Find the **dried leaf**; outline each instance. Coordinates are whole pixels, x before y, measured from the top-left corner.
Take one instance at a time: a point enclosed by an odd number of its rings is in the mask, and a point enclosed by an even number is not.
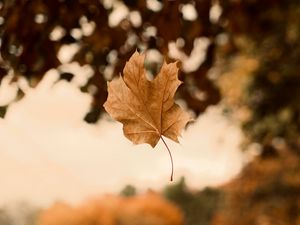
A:
[[[176,90],[181,83],[178,79],[178,69],[175,63],[164,63],[158,75],[151,81],[146,78],[146,72],[144,68],[144,55],[135,52],[125,66],[123,71],[124,75],[108,83],[108,98],[104,105],[105,109],[114,119],[123,123],[123,127],[124,135],[135,144],[148,143],[154,148],[162,135],[177,142],[181,131],[190,119],[189,114],[183,111],[173,100]]]

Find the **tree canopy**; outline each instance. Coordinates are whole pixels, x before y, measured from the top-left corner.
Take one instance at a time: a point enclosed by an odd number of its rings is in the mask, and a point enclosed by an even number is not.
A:
[[[159,1],[155,0],[141,1],[132,0],[114,1],[83,0],[79,1],[59,0],[32,1],[22,0],[2,0],[0,4],[1,47],[0,80],[10,71],[13,76],[12,82],[17,82],[20,77],[25,77],[31,86],[35,86],[49,69],[56,68],[60,73],[60,79],[72,80],[74,74],[58,70],[62,63],[58,57],[59,52],[64,46],[77,45],[77,50],[70,61],[77,62],[81,65],[91,65],[94,74],[85,85],[81,87],[82,91],[91,93],[94,97],[90,112],[84,119],[89,122],[96,122],[103,111],[103,104],[107,96],[107,81],[121,73],[125,63],[136,49],[143,51],[156,50],[169,61],[176,59],[181,63],[180,79],[186,84],[180,87],[177,98],[183,99],[189,108],[198,116],[206,107],[220,101],[228,103],[228,112],[237,111],[243,114],[241,121],[245,132],[250,142],[262,142],[270,145],[274,137],[280,137],[296,145],[299,128],[298,116],[299,112],[298,99],[300,95],[298,86],[299,56],[299,2],[292,0],[285,1],[275,0],[252,0],[236,1],[226,0],[218,1],[212,0],[190,1]],[[159,62],[148,62],[149,70],[158,71],[160,66]],[[201,48],[205,55],[201,62],[200,52],[197,48]],[[200,60],[193,65],[189,64],[189,60]],[[226,78],[230,84],[229,89],[226,85]],[[19,97],[23,94],[20,88]],[[122,16],[116,19],[118,13]],[[6,112],[2,109],[2,116]]]

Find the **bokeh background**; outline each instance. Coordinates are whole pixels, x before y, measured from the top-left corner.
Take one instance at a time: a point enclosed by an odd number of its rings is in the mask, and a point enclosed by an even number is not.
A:
[[[34,0],[1,0],[0,5],[0,181],[0,225],[127,225],[184,225],[237,225],[300,224],[300,103],[300,2],[296,0],[163,0],[110,0]],[[179,78],[184,82],[177,92],[176,101],[195,117],[195,122],[189,125],[184,132],[179,145],[168,140],[174,158],[175,168],[175,181],[169,182],[170,162],[166,151],[161,143],[154,149],[147,145],[133,146],[122,134],[122,128],[120,124],[111,120],[102,107],[107,95],[106,83],[121,73],[126,62],[135,50],[146,53],[145,66],[149,74],[155,76],[165,58],[168,63],[177,60],[180,68]]]

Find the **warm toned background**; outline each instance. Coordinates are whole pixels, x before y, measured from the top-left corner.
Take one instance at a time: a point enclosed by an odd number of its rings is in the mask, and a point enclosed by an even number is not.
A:
[[[299,173],[300,89],[299,69],[300,61],[300,3],[296,0],[186,0],[182,1],[134,0],[115,1],[97,0],[35,0],[1,0],[0,5],[0,116],[0,225],[38,224],[42,225],[117,224],[214,224],[255,224],[259,225],[276,224],[300,224],[300,177]],[[180,68],[179,78],[184,82],[176,96],[176,101],[197,119],[184,131],[179,145],[168,140],[174,158],[175,168],[175,182],[169,183],[170,163],[166,150],[160,142],[154,150],[148,145],[133,146],[123,135],[121,125],[112,121],[104,111],[102,106],[107,97],[106,82],[121,73],[125,63],[136,49],[146,54],[147,58],[145,65],[149,74],[155,75],[159,69],[163,58],[170,62],[178,59]]]

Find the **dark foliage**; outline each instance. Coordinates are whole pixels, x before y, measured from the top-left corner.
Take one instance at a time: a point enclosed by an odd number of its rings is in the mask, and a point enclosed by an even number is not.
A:
[[[192,192],[193,191],[188,190],[185,184],[184,178],[182,178],[181,181],[176,184],[169,186],[165,188],[164,193],[165,197],[178,205],[184,213],[187,225],[205,225],[211,224],[212,219],[214,215],[217,210],[219,205],[222,198],[222,191],[217,189],[207,188],[203,189],[205,190]]]
[[[116,26],[109,26],[109,16],[114,8],[105,8],[101,1],[95,0],[84,0],[80,1],[60,0],[33,1],[21,0],[3,0],[1,4],[1,17],[3,21],[0,32],[2,44],[0,49],[2,58],[0,74],[0,79],[6,74],[4,70],[13,69],[16,80],[20,76],[25,76],[34,87],[49,69],[58,67],[61,63],[57,58],[57,54],[62,45],[79,44],[79,50],[75,55],[72,60],[82,65],[87,64],[91,65],[94,71],[94,75],[82,90],[86,92],[91,84],[98,89],[94,94],[94,100],[92,110],[86,117],[87,122],[96,122],[99,115],[103,110],[102,105],[107,96],[106,87],[107,80],[102,69],[111,64],[108,55],[113,51],[117,52],[118,60],[114,67],[113,75],[118,75],[122,70],[126,61],[136,49],[156,49],[166,56],[168,52],[168,43],[182,37],[185,43],[183,50],[188,56],[193,48],[193,41],[198,37],[207,37],[211,39],[211,44],[209,48],[206,61],[195,71],[180,74],[182,80],[194,84],[193,90],[185,86],[180,89],[179,97],[183,98],[191,109],[198,115],[209,105],[217,103],[220,97],[217,89],[206,76],[214,61],[214,38],[221,28],[217,25],[211,23],[209,19],[209,10],[212,4],[211,0],[199,1],[194,3],[199,15],[195,21],[185,20],[179,10],[180,5],[189,1],[164,1],[162,9],[157,11],[150,10],[147,6],[145,1],[123,1],[130,11],[139,11],[143,23],[139,26],[134,26],[127,17]],[[90,35],[75,36],[73,32],[82,30],[82,23],[93,23],[96,27]],[[56,39],[51,38],[51,34],[56,27],[62,28],[63,34],[60,38]],[[199,99],[194,95],[195,89],[206,93],[206,99]],[[154,27],[158,30],[156,35],[149,35],[144,32],[150,27]],[[72,80],[72,75],[61,74],[61,79]],[[134,37],[134,42],[128,39]]]

